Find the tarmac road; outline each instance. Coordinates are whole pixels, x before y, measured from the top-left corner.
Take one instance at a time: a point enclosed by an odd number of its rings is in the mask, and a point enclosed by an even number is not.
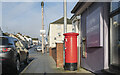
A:
[[[37,55],[41,53],[36,51],[35,50],[35,49],[37,46],[34,47],[29,49],[29,63],[36,58]],[[8,75],[12,73],[14,73],[14,71],[10,68],[8,67],[2,68],[2,64],[0,64],[0,75],[3,74],[7,74]],[[21,65],[19,73],[21,73],[26,67],[27,66],[30,64],[27,65],[23,63],[21,63]],[[4,68],[4,72],[3,70]]]

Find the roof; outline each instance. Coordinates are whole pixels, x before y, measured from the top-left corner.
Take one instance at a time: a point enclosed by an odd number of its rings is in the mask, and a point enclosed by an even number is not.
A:
[[[19,34],[22,36],[22,34],[20,33],[16,33]]]
[[[75,6],[71,12],[71,13],[75,13],[78,9],[79,8],[84,4],[82,2],[78,2]]]
[[[71,12],[72,13],[76,14],[74,15],[79,15],[85,11],[93,2],[78,2],[75,6]]]
[[[8,38],[10,36],[0,36],[0,37],[4,37]]]
[[[20,40],[22,39],[16,35],[13,35]]]
[[[32,38],[32,40],[38,40],[38,38]]]
[[[28,38],[32,38],[30,36],[26,36]]]
[[[9,36],[9,33],[5,32],[7,33],[3,33],[3,36]]]
[[[64,17],[61,18],[49,24],[64,24]],[[72,24],[72,21],[71,20],[67,18],[67,24]]]

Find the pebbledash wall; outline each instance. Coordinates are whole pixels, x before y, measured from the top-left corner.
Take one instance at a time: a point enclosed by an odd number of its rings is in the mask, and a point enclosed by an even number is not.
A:
[[[108,67],[108,33],[109,19],[108,14],[109,16],[109,3],[105,2],[99,2],[89,3],[90,5],[86,7],[87,6],[83,6],[87,3],[83,3],[79,2],[81,3],[77,3],[79,6],[80,7],[76,6],[77,8],[77,10],[76,10],[75,6],[72,12],[73,13],[76,15],[81,15],[81,35],[80,33],[81,39],[81,67],[82,67],[95,73],[101,72],[101,70],[109,68]],[[85,44],[83,47],[83,42],[85,42]],[[74,11],[75,8],[76,11]],[[82,11],[83,10],[85,11]]]

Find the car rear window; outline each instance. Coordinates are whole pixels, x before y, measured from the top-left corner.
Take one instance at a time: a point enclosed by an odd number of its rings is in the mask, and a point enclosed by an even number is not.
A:
[[[2,37],[0,37],[0,45],[8,45],[8,38]]]

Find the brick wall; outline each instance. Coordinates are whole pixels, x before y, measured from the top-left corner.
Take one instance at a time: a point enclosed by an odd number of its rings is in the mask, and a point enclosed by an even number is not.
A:
[[[56,64],[57,68],[63,68],[63,43],[56,43]]]
[[[54,48],[49,48],[49,56],[53,56],[51,57],[55,60],[57,68],[63,68],[63,43],[56,43],[56,47]]]
[[[52,56],[52,50],[50,46],[49,51],[49,56]]]
[[[52,48],[51,51],[52,49],[52,56],[56,63],[56,48]]]

